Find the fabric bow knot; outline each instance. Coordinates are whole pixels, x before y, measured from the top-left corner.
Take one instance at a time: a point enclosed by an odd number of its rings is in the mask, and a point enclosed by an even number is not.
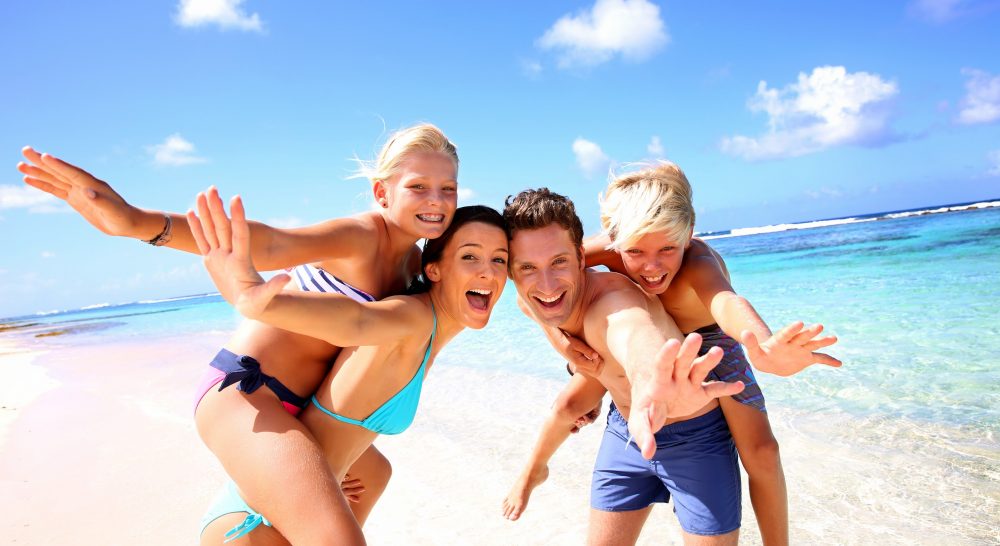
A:
[[[265,384],[266,377],[261,371],[259,362],[249,356],[243,355],[238,357],[238,362],[242,369],[227,373],[219,388],[219,391],[239,381],[238,390],[250,395]]]

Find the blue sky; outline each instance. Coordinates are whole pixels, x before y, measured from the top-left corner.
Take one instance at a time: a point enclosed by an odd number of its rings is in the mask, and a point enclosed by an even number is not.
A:
[[[0,92],[0,150],[8,165],[0,187],[0,317],[209,291],[211,286],[196,257],[101,235],[61,204],[22,184],[15,168],[21,146],[29,144],[87,168],[140,207],[185,211],[197,191],[215,183],[225,195],[241,193],[252,217],[290,227],[365,210],[369,207],[367,182],[349,179],[353,156],[373,156],[387,131],[424,120],[438,124],[460,147],[462,202],[501,206],[505,196],[527,187],[547,186],[574,197],[589,232],[597,230],[597,200],[610,166],[663,157],[682,165],[694,186],[699,231],[727,229],[1000,197],[1000,4],[992,0],[924,0],[913,2],[693,2],[630,0],[531,2],[281,2],[258,0],[158,0],[124,2],[8,2],[0,19],[0,66],[7,78]]]

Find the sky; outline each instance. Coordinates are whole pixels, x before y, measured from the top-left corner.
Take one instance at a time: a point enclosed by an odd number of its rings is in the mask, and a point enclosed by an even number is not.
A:
[[[278,2],[271,0],[175,0],[59,2],[5,2],[0,15],[0,157],[7,159],[0,177],[0,317],[213,291],[197,256],[99,234],[64,204],[24,185],[16,168],[22,146],[30,145],[88,169],[138,207],[183,211],[191,207],[196,193],[214,183],[224,195],[242,194],[251,218],[290,228],[370,209],[369,183],[350,177],[355,157],[372,158],[390,131],[422,121],[436,123],[457,144],[461,158],[460,204],[483,203],[500,209],[507,194],[545,185],[574,199],[589,234],[598,231],[598,198],[610,172],[638,162],[665,159],[679,163],[694,187],[698,232],[999,198],[1000,184],[1000,2],[994,0],[920,0],[908,2],[693,2],[634,0],[564,0],[544,2]]]

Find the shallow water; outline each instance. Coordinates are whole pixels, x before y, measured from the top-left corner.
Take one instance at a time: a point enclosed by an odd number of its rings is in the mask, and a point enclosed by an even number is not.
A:
[[[842,369],[816,367],[791,378],[759,377],[782,452],[790,493],[793,543],[970,544],[1000,543],[1000,267],[1000,209],[993,208],[716,239],[710,242],[726,258],[735,286],[775,329],[793,320],[819,321],[841,341],[829,351],[846,362]],[[465,332],[441,354],[436,366],[446,387],[461,392],[461,377],[502,377],[503,392],[482,407],[484,421],[497,407],[516,408],[538,418],[520,426],[516,443],[466,424],[477,415],[462,415],[462,426],[436,421],[450,435],[476,435],[502,460],[520,456],[552,401],[551,384],[561,384],[566,376],[561,362],[534,325],[516,310],[514,285],[509,284],[486,330]],[[232,330],[239,318],[217,295],[4,320],[0,335],[45,347]],[[745,502],[745,542],[758,541],[748,518],[749,502]],[[585,475],[594,455],[586,453],[576,463]],[[61,336],[35,337],[51,331],[67,331]],[[539,384],[550,386],[539,396]]]

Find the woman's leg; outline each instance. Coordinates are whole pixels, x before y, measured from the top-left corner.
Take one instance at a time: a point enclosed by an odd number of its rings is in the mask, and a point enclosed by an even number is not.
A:
[[[198,431],[204,442],[220,461],[228,475],[235,481],[244,500],[258,512],[264,514],[278,532],[294,544],[365,544],[364,537],[316,440],[299,420],[287,412],[273,394],[263,388],[247,396],[233,387],[222,391],[210,390],[201,401],[196,412]]]
[[[731,433],[741,461],[748,475],[751,500],[765,546],[784,546],[788,544],[788,506],[786,485],[781,463],[778,444],[772,433],[767,414],[751,406],[739,402],[731,397],[720,398],[720,404]]]

